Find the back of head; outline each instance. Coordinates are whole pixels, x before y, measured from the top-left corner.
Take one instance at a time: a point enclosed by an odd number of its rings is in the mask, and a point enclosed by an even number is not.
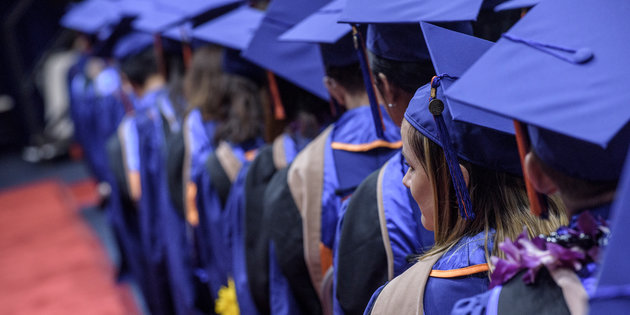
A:
[[[190,67],[184,76],[183,89],[184,95],[191,108],[199,108],[205,120],[214,119],[219,120],[227,118],[227,110],[220,101],[220,95],[222,86],[221,53],[221,48],[214,46],[206,46],[195,50]]]
[[[220,121],[215,133],[215,142],[223,140],[233,143],[245,143],[261,137],[263,129],[261,91],[257,84],[245,77],[233,74],[224,74],[221,79],[221,93],[217,98],[220,102],[227,110],[227,116],[224,121]]]
[[[291,132],[296,133],[303,137],[311,139],[315,137],[319,132],[321,127],[331,120],[330,104],[318,97],[277,76],[277,82],[280,93],[282,103],[285,109],[286,117],[286,121]]]
[[[145,49],[139,53],[127,57],[121,60],[120,67],[121,70],[126,76],[132,85],[141,87],[146,83],[147,79],[153,75],[159,74],[159,71],[154,50],[150,47]]]

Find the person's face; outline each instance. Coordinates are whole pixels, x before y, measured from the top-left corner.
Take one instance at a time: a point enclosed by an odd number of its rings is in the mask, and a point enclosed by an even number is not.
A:
[[[418,205],[421,211],[421,220],[424,227],[430,231],[434,231],[434,222],[435,206],[433,189],[426,171],[420,162],[418,157],[413,154],[411,148],[408,134],[409,128],[414,128],[404,119],[401,128],[401,133],[403,144],[402,152],[409,167],[408,171],[403,178],[403,183],[410,191],[414,199]]]

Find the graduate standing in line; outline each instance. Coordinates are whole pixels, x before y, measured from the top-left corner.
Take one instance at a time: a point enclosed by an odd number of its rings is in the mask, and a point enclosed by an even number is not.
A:
[[[523,18],[454,85],[446,92],[448,97],[478,108],[518,120],[523,131],[520,137],[532,144],[525,156],[523,168],[534,189],[541,194],[558,195],[566,206],[566,216],[571,222],[553,233],[530,239],[525,235],[505,241],[500,247],[506,255],[501,259],[493,259],[496,267],[492,275],[491,290],[486,294],[459,301],[452,313],[527,314],[535,313],[582,314],[588,312],[588,298],[593,296],[595,280],[609,231],[609,213],[630,141],[630,129],[627,103],[630,98],[627,86],[630,81],[628,57],[630,46],[624,37],[630,29],[627,17],[630,7],[627,3],[596,3],[589,1],[542,1]],[[544,35],[539,29],[549,30]],[[600,98],[600,93],[611,97]]]
[[[499,251],[495,238],[516,237],[526,225],[532,236],[552,231],[560,225],[558,206],[551,199],[549,219],[543,220],[531,214],[524,183],[520,173],[520,164],[516,142],[510,132],[510,121],[498,116],[478,111],[463,111],[455,101],[444,100],[444,92],[475,60],[480,55],[491,46],[490,42],[422,22],[421,27],[437,74],[427,86],[419,88],[406,111],[401,131],[403,142],[403,154],[410,167],[402,181],[410,190],[422,213],[422,225],[435,233],[435,245],[410,268],[376,292],[366,310],[366,314],[415,314],[419,311],[429,314],[448,314],[459,297],[475,292],[485,292],[488,286],[489,256]],[[468,54],[462,56],[457,49],[465,49]]]

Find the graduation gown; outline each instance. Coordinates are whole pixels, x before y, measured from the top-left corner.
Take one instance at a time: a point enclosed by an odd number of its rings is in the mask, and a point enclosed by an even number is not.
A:
[[[213,300],[217,299],[219,290],[223,287],[227,287],[229,278],[233,276],[233,251],[232,246],[234,226],[229,223],[234,211],[227,208],[230,197],[230,193],[239,176],[242,166],[255,158],[257,150],[263,142],[260,138],[241,144],[230,144],[226,142],[221,142],[210,156],[206,162],[206,170],[198,175],[195,182],[197,187],[196,204],[199,219],[198,224],[194,228],[194,240],[198,249],[199,264],[207,277],[207,281]],[[245,174],[239,184],[243,184]]]
[[[276,138],[271,144],[261,148],[256,158],[249,167],[245,181],[244,194],[245,198],[244,203],[244,260],[249,290],[257,309],[260,314],[270,314],[271,310],[269,293],[270,263],[270,256],[269,237],[265,220],[263,197],[271,179],[276,172],[287,167],[293,160],[299,151],[308,143],[310,139],[296,139],[288,133],[284,133]],[[276,277],[282,275],[275,272]]]
[[[489,281],[487,272],[489,268],[485,257],[486,233],[482,232],[476,235],[464,237],[458,241],[456,245],[442,255],[434,255],[417,262],[406,271],[376,291],[370,301],[364,314],[423,314],[448,314],[456,302],[462,297],[487,291]],[[494,231],[489,231],[487,248],[493,248]]]
[[[500,285],[485,293],[462,299],[453,307],[452,314],[570,314],[569,307],[566,303],[562,288],[556,283],[546,268],[541,268],[535,282],[530,285],[525,284],[522,279],[524,271],[516,275],[504,284]],[[585,266],[575,274],[589,296],[594,293],[599,264],[593,263]],[[586,210],[594,217],[608,220],[611,204],[606,204],[599,207]],[[575,228],[579,214],[573,216],[569,227]]]
[[[335,298],[338,306],[335,313],[362,314],[366,307],[373,292],[388,281],[399,275],[412,265],[411,260],[433,246],[433,232],[427,230],[422,226],[420,209],[407,188],[401,182],[407,170],[402,152],[398,151],[381,169],[373,173],[364,180],[354,193],[340,222],[339,241],[336,247],[335,262]],[[364,257],[371,257],[367,261]]]
[[[328,128],[300,152],[286,172],[278,172],[274,177],[279,176],[278,185],[269,186],[266,192],[265,211],[269,210],[275,224],[270,228],[277,261],[302,312],[306,314],[321,314],[321,303],[323,296],[321,290],[325,275],[331,271],[332,259],[332,251],[342,199],[348,198],[365,177],[385,163],[397,148],[401,147],[399,130],[387,115],[383,115],[385,126],[385,139],[379,139],[375,133],[369,106],[363,106],[345,112],[335,124]],[[329,280],[333,280],[330,273]]]

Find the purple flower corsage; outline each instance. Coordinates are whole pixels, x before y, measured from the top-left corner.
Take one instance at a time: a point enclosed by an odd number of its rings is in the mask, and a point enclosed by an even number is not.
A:
[[[559,268],[566,268],[578,271],[591,262],[599,261],[600,249],[606,245],[610,231],[604,220],[597,220],[588,212],[584,212],[578,217],[575,228],[562,227],[548,236],[542,235],[530,240],[526,229],[513,241],[508,238],[503,242],[498,246],[507,256],[503,259],[494,256],[490,259],[494,266],[494,270],[491,275],[490,288],[503,284],[523,270],[528,270],[523,276],[523,281],[528,284],[535,282],[537,273],[543,266],[551,270]]]

